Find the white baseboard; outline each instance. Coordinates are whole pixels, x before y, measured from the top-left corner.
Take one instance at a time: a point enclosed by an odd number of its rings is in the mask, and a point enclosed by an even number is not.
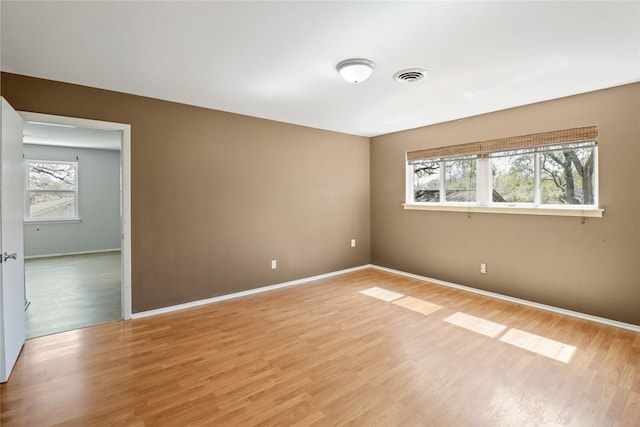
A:
[[[48,254],[29,256],[25,256],[24,259],[32,259],[45,258],[65,256],[93,254],[112,252],[120,252],[121,250],[119,247],[114,249],[93,250],[89,251],[74,252],[62,253]]]
[[[521,299],[470,287],[440,280],[379,266],[371,265],[372,268],[412,278],[469,292],[498,299],[523,305],[578,318],[637,332],[640,332],[640,326],[587,314]]]
[[[132,313],[131,318],[136,319],[157,315],[200,306],[213,303],[241,297],[260,293],[282,288],[304,284],[309,282],[360,270],[373,267],[371,264],[355,267],[328,273],[281,283],[229,294],[167,307],[140,312],[136,313]]]

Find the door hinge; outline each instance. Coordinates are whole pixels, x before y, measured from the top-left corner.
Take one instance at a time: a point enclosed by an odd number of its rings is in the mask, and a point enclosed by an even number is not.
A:
[[[10,259],[16,260],[17,258],[17,253],[8,254],[7,252],[4,252],[3,256],[0,257],[0,260],[2,260],[5,262]]]

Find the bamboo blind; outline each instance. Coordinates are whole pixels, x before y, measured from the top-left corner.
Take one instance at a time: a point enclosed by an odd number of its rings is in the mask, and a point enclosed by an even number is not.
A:
[[[485,155],[497,152],[519,150],[524,149],[590,141],[597,143],[598,133],[597,125],[582,127],[525,135],[502,138],[435,148],[411,151],[407,152],[407,159],[409,163],[438,158],[463,156],[466,155]]]

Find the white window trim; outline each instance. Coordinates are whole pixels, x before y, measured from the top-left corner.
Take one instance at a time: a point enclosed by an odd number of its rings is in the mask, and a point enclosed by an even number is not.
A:
[[[445,202],[443,183],[445,179],[440,178],[440,202],[414,202],[414,175],[413,166],[406,161],[406,193],[405,198],[406,202],[402,204],[405,210],[445,211],[454,212],[535,215],[585,217],[602,217],[605,210],[598,207],[599,189],[599,180],[598,149],[597,145],[593,147],[595,151],[594,161],[595,165],[594,194],[595,201],[593,205],[559,205],[541,204],[540,186],[536,184],[535,189],[535,203],[497,203],[492,201],[492,193],[493,189],[490,164],[489,159],[483,158],[477,159],[476,179],[477,185],[477,202],[470,203],[450,202]],[[534,155],[536,183],[540,183],[540,174],[539,155]]]
[[[24,223],[32,224],[45,223],[49,224],[54,223],[77,223],[82,221],[79,215],[79,165],[77,161],[50,160],[30,159],[24,159],[25,182],[24,201]],[[74,216],[67,218],[38,218],[34,219],[28,216],[28,195],[30,191],[41,192],[46,192],[49,190],[30,190],[28,185],[29,163],[36,163],[73,164],[75,167],[76,181],[75,190],[57,190],[51,192],[65,192],[74,193]]]
[[[558,216],[589,217],[602,217],[604,210],[599,208],[568,207],[564,206],[560,207],[550,207],[548,204],[543,207],[500,206],[484,206],[467,204],[465,205],[454,205],[452,204],[442,205],[431,203],[403,203],[404,210],[442,211],[473,213],[514,214]]]

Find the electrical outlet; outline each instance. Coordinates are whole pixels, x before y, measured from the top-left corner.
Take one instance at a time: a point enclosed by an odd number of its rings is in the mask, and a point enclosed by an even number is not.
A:
[[[271,263],[271,269],[276,269],[277,267],[277,260],[272,260]]]
[[[481,263],[480,266],[480,273],[483,274],[487,274],[487,264],[485,263]]]
[[[351,247],[354,248],[356,247],[356,239],[351,239]]]

